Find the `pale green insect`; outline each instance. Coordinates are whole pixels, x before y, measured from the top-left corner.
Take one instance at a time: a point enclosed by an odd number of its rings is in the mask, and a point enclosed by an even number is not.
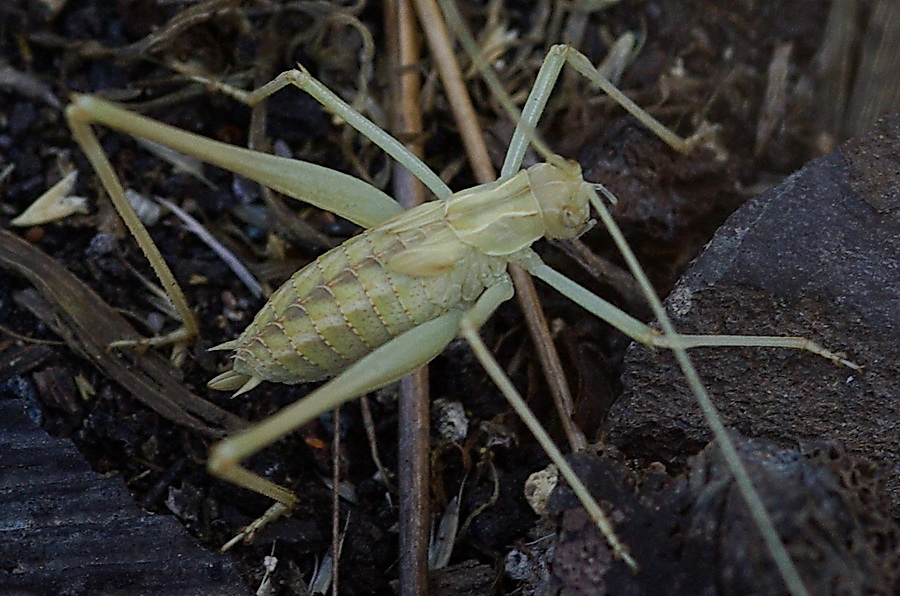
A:
[[[399,142],[358,113],[302,69],[287,72],[250,94],[216,83],[218,89],[251,105],[289,84],[298,86],[386,151],[424,183],[441,200],[405,212],[386,194],[362,181],[327,168],[226,145],[155,122],[94,97],[80,96],[66,109],[70,125],[126,223],[138,239],[184,320],[187,329],[172,335],[176,340],[192,334],[193,315],[173,277],[124,197],[124,193],[90,126],[95,123],[166,145],[242,175],[288,195],[332,211],[368,229],[295,274],[269,301],[240,337],[218,347],[235,351],[232,368],[209,382],[213,388],[248,391],[264,380],[292,383],[333,378],[312,393],[263,422],[214,446],[209,462],[211,473],[276,500],[270,510],[234,540],[247,536],[291,509],[298,499],[292,492],[240,466],[240,461],[343,402],[386,385],[437,356],[456,335],[465,337],[486,369],[565,478],[605,536],[615,554],[636,569],[636,564],[614,533],[610,522],[478,337],[477,329],[513,292],[506,266],[517,264],[638,342],[674,351],[724,451],[735,476],[792,591],[805,592],[687,356],[685,348],[722,345],[782,347],[807,350],[847,366],[857,366],[807,339],[786,337],[677,335],[644,275],[592,184],[583,181],[579,165],[545,151],[531,133],[564,64],[569,64],[612,95],[674,147],[690,147],[613,89],[582,54],[567,46],[554,46],[545,60],[519,122],[498,181],[453,194],[441,179]],[[611,233],[660,320],[664,334],[650,328],[545,265],[529,246],[540,238],[575,238],[589,226],[591,205]],[[526,145],[534,140],[547,162],[520,172]]]
[[[507,179],[451,195],[446,201],[425,203],[351,239],[297,272],[271,297],[240,337],[215,348],[234,350],[233,369],[215,378],[208,384],[214,389],[247,391],[264,380],[291,384],[333,377],[370,352],[415,327],[457,310],[469,311],[487,288],[512,285],[506,265],[522,260],[525,250],[539,238],[575,238],[589,226],[588,184],[584,182],[579,165],[559,158],[550,163],[537,164]]]

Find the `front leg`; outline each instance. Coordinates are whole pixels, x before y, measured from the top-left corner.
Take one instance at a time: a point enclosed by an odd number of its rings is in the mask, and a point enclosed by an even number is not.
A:
[[[807,338],[790,336],[714,335],[664,334],[635,318],[556,271],[542,262],[536,254],[530,252],[522,264],[528,271],[599,318],[617,329],[632,339],[649,347],[672,349],[687,349],[699,347],[748,347],[783,348],[807,351],[832,361],[836,364],[856,370],[861,369],[859,365]]]

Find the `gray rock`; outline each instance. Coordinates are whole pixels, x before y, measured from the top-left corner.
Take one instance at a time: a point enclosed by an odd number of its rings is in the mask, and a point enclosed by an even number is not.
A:
[[[690,353],[726,424],[751,437],[764,437],[788,446],[810,439],[839,440],[851,452],[881,465],[895,511],[900,511],[900,296],[900,114],[881,119],[872,132],[811,163],[777,187],[748,202],[725,223],[666,301],[677,330],[688,333],[796,335],[810,338],[864,366],[860,372],[840,367],[814,355],[794,350],[754,348],[693,349]],[[712,437],[671,353],[632,345],[627,358],[624,394],[614,406],[605,428],[607,439],[629,456],[672,463],[700,450]]]

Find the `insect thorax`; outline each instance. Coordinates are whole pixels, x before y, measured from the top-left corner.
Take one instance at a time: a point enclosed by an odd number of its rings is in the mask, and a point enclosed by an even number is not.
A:
[[[573,238],[581,234],[587,226],[589,218],[588,186],[583,180],[578,163],[554,156],[550,161],[532,166],[511,177],[454,194],[447,200],[446,219],[462,241],[475,247],[482,253],[490,255],[511,255],[528,247],[541,237],[554,238]]]

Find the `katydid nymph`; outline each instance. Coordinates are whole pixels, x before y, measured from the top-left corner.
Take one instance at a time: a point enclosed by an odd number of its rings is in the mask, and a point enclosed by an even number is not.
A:
[[[598,317],[642,344],[673,350],[716,435],[787,582],[796,575],[732,447],[685,350],[697,346],[758,346],[807,350],[844,366],[857,366],[809,340],[795,337],[678,335],[604,204],[605,189],[584,181],[579,164],[546,151],[532,133],[560,72],[567,63],[598,85],[607,85],[588,59],[569,46],[553,46],[545,60],[516,128],[499,180],[455,193],[423,162],[302,69],[288,71],[254,92],[245,92],[215,83],[216,88],[252,106],[287,85],[298,86],[393,157],[422,181],[438,200],[404,212],[391,197],[359,179],[316,165],[234,147],[161,124],[93,96],[77,96],[66,112],[71,128],[127,224],[146,252],[155,250],[124,198],[123,190],[91,127],[95,124],[159,143],[235,172],[295,198],[333,212],[367,229],[294,274],[270,299],[240,337],[217,347],[234,351],[231,368],[209,382],[212,389],[248,391],[264,381],[292,383],[331,379],[313,392],[263,422],[214,446],[208,469],[217,476],[272,498],[277,503],[238,537],[249,536],[293,508],[298,498],[290,491],[241,466],[241,461],[337,405],[393,382],[438,355],[456,336],[463,337],[584,505],[617,557],[636,570],[637,564],[616,535],[610,522],[478,337],[478,328],[514,293],[506,267],[517,264]],[[542,238],[576,238],[592,225],[591,207],[609,231],[650,302],[662,328],[662,333],[635,319],[544,264],[530,246]],[[193,314],[159,253],[147,254],[187,327],[166,340],[181,340],[193,333]],[[522,171],[521,166],[528,143],[535,144],[545,161]],[[663,127],[643,113],[642,120],[655,129]]]

